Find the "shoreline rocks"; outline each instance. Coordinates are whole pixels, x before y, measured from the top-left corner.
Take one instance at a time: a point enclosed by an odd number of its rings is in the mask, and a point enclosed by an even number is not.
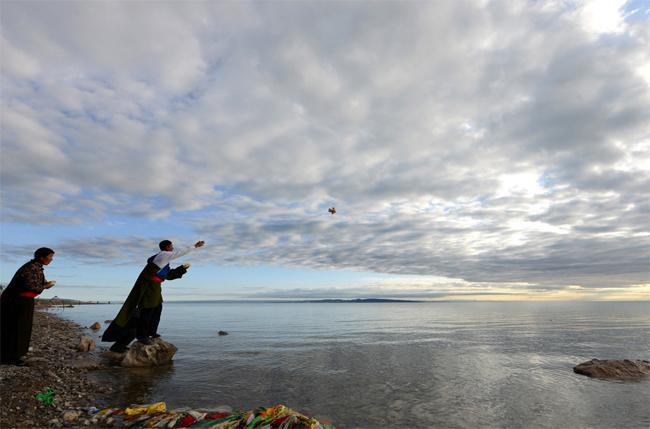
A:
[[[122,387],[116,379],[104,376],[98,380],[88,374],[90,370],[110,368],[104,356],[108,354],[114,355],[123,363],[131,352],[127,365],[140,366],[143,360],[146,366],[169,364],[177,350],[175,346],[159,338],[152,340],[151,346],[135,342],[127,352],[122,354],[98,351],[78,351],[82,341],[89,347],[90,342],[94,343],[93,338],[82,334],[86,328],[45,311],[34,311],[34,319],[30,352],[25,357],[28,366],[0,365],[0,383],[2,387],[2,406],[0,410],[0,428],[41,428],[56,427],[79,428],[104,426],[131,427],[142,427],[155,417],[160,424],[163,418],[169,418],[184,426],[200,425],[209,419],[216,423],[222,418],[240,419],[243,424],[251,424],[252,417],[258,418],[256,427],[272,414],[281,419],[291,419],[292,423],[309,422],[305,427],[320,427],[324,429],[332,427],[318,422],[281,405],[266,409],[264,415],[255,416],[262,408],[249,411],[233,411],[230,407],[220,406],[210,414],[184,408],[173,410],[166,414],[133,415],[134,419],[128,418],[116,408],[100,410],[96,407],[122,406],[116,399],[116,392]],[[53,396],[53,404],[47,405],[44,400],[35,398],[38,393],[43,398],[46,394]],[[134,409],[133,414],[140,413]]]
[[[102,356],[108,364],[113,365],[121,366],[126,368],[162,366],[171,364],[173,357],[178,349],[172,344],[165,341],[160,338],[155,338],[149,346],[136,341],[132,343],[127,351],[123,353],[118,353],[109,351],[105,351]]]
[[[79,344],[77,348],[78,352],[87,352],[92,351],[94,350],[96,346],[95,342],[91,337],[84,335],[82,335],[79,340]]]
[[[95,385],[87,376],[88,370],[98,365],[81,364],[94,358],[95,352],[77,352],[83,328],[77,324],[41,310],[37,309],[34,314],[31,344],[31,349],[24,358],[28,366],[0,365],[0,383],[2,387],[2,407],[0,407],[0,428],[41,428],[66,424],[62,416],[62,411],[67,410],[71,407],[93,406],[99,403],[108,403],[111,398],[100,393]],[[34,396],[51,389],[55,392],[53,406],[48,406]]]
[[[594,378],[616,380],[638,380],[650,376],[650,361],[644,360],[630,360],[626,359],[620,360],[605,360],[594,359],[580,364],[573,368],[575,373],[585,375]]]

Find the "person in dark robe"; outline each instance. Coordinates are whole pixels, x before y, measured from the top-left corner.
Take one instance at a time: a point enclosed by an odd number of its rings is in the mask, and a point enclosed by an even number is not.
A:
[[[28,351],[31,338],[33,319],[34,299],[45,290],[54,286],[55,281],[46,281],[44,274],[44,266],[51,263],[55,252],[51,249],[43,247],[35,251],[34,258],[19,268],[8,285],[0,295],[0,359],[3,364],[24,365],[22,358]]]
[[[161,316],[163,299],[161,284],[166,280],[172,280],[180,278],[186,273],[189,263],[170,269],[170,261],[186,254],[192,250],[203,246],[205,242],[199,241],[190,247],[175,250],[171,241],[164,240],[159,243],[160,252],[148,259],[146,264],[136,281],[131,291],[116,317],[110,324],[102,336],[102,342],[114,342],[110,349],[111,351],[121,353],[127,350],[129,344],[135,339],[145,344],[151,344],[153,338],[161,337],[157,331]]]

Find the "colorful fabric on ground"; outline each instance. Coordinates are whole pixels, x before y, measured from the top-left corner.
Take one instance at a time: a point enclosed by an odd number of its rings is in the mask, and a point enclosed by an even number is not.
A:
[[[149,414],[149,415],[158,413],[162,413],[166,411],[166,402],[159,402],[149,405],[134,406],[125,409],[124,413],[129,416],[144,414]]]
[[[92,418],[90,422],[94,424],[138,428],[184,428],[223,429],[335,429],[332,425],[321,423],[317,420],[303,415],[283,405],[279,405],[267,408],[263,407],[250,411],[240,411],[230,412],[219,410],[175,410],[167,411],[165,402],[159,402],[154,404],[144,405],[135,405],[125,408],[110,408],[99,410],[93,408],[88,411]]]

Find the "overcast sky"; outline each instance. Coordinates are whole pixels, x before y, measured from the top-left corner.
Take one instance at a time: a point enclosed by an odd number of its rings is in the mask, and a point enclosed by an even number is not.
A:
[[[161,239],[171,238],[177,247],[203,238],[207,246],[178,261],[194,263],[185,279],[166,284],[166,299],[315,298],[522,299],[650,299],[650,6],[647,1],[578,0],[394,2],[1,2],[1,280],[4,284],[37,247],[49,246],[57,253],[45,274],[59,285],[44,294],[78,298],[123,299]]]

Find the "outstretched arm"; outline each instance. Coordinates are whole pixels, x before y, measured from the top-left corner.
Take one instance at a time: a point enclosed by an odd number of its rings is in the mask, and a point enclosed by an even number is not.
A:
[[[202,247],[206,243],[203,241],[199,241],[191,246],[171,251],[162,251],[154,258],[153,263],[161,268],[167,265],[172,260],[185,255],[191,251],[196,248]]]

